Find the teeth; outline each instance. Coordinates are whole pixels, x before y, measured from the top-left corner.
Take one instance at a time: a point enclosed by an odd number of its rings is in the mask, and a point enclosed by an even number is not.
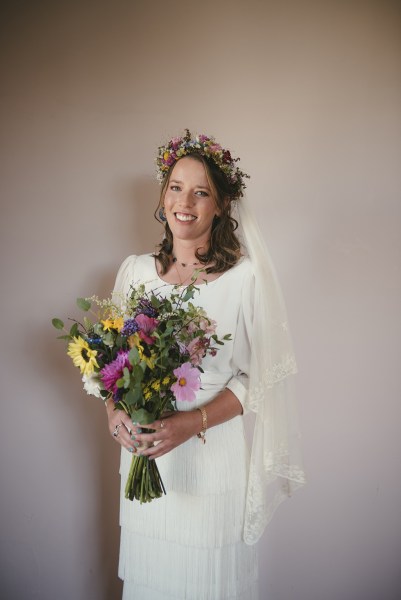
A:
[[[195,220],[196,218],[195,216],[186,214],[178,213],[176,213],[176,218],[181,221],[188,221]]]

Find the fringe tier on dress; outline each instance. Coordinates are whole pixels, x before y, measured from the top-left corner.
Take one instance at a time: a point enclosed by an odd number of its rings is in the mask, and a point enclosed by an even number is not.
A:
[[[244,433],[243,418],[239,416],[225,423],[207,430],[205,445],[195,436],[156,461],[167,492],[163,497],[142,505],[137,500],[131,501],[125,499],[124,490],[132,455],[122,448],[121,461],[121,496],[120,513],[121,535],[119,577],[124,580],[123,600],[258,600],[257,561],[256,545],[246,545],[243,540],[245,505],[249,463],[249,456]],[[218,279],[207,285],[202,285],[193,302],[205,308],[209,317],[217,321],[219,337],[231,332],[232,341],[225,343],[214,357],[207,357],[202,366],[206,369],[201,377],[202,387],[193,403],[177,403],[178,410],[191,410],[207,403],[226,387],[233,389],[242,403],[247,391],[242,382],[250,350],[246,332],[251,316],[242,313],[251,302],[244,302],[244,293],[250,295],[250,263],[245,260]],[[126,261],[120,269],[120,289],[126,290],[126,280],[135,283],[152,280],[150,287],[159,287],[163,284],[157,277],[152,256],[136,257],[135,268]]]

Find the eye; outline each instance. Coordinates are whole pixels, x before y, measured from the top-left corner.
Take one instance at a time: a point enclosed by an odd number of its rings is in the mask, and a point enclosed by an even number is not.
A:
[[[180,191],[180,187],[177,185],[171,185],[170,188],[173,191]]]
[[[200,190],[199,189],[196,193],[195,191],[196,195],[197,195],[201,197],[208,197],[209,195],[206,191]]]

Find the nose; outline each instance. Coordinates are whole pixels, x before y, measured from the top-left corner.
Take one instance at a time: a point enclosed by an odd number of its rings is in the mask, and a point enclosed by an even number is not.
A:
[[[183,191],[180,195],[180,205],[184,208],[193,206],[194,202],[193,196],[190,190],[185,190],[187,191]]]

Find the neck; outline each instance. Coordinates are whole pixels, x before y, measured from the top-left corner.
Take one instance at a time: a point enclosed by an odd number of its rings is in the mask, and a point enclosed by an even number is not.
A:
[[[193,264],[199,262],[196,256],[195,252],[198,250],[203,251],[205,250],[205,246],[201,244],[195,244],[188,245],[184,244],[174,241],[173,248],[173,255],[179,263],[189,264]]]

